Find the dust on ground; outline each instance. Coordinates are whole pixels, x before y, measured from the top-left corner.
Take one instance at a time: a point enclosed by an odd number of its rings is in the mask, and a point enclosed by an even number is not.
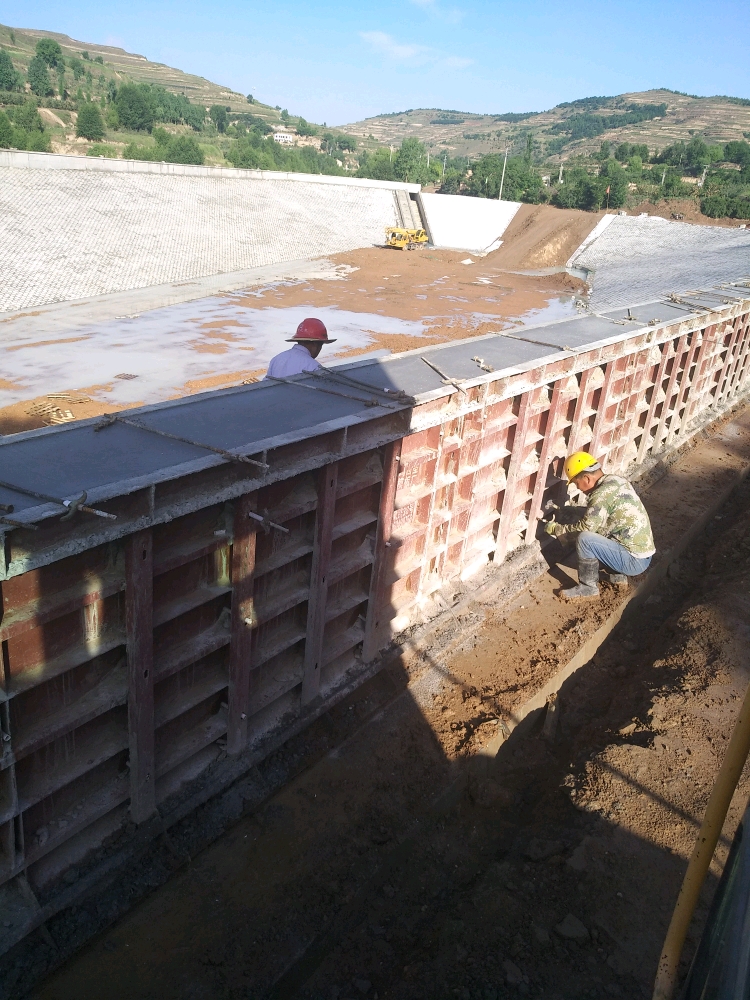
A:
[[[309,308],[310,315],[323,308],[346,311],[350,323],[354,314],[361,314],[362,346],[339,352],[336,361],[385,348],[393,353],[499,331],[523,320],[523,316],[586,291],[586,284],[564,273],[541,276],[506,274],[495,261],[495,254],[482,258],[462,252],[423,248],[409,252],[375,246],[334,256],[335,263],[348,265],[341,272],[340,280],[304,280],[272,284],[218,297],[227,304],[225,317],[217,307],[217,318],[201,326],[198,335],[184,348],[197,354],[223,354],[226,341],[241,341],[247,333],[237,319],[237,306],[244,310],[278,310],[279,351],[287,349],[285,338],[293,334],[297,319],[291,329],[284,329],[284,309]],[[31,397],[0,409],[0,434],[8,434],[64,421],[41,411],[57,394],[90,397],[86,403],[71,403],[61,409],[69,414],[64,420],[76,420],[142,404],[135,401],[119,406],[106,401],[107,385],[61,385],[51,395]],[[231,364],[217,374],[215,362],[206,368],[206,375],[196,374],[175,391],[170,391],[170,399],[262,378],[266,368],[259,368],[257,361],[241,371]],[[417,332],[383,332],[372,328],[374,316],[420,323]],[[85,372],[90,340],[81,343],[81,372]],[[122,343],[127,346],[127,332],[122,333]],[[196,300],[194,309],[199,310],[203,300]]]
[[[358,998],[497,1000],[523,995],[545,1000],[649,996],[656,961],[693,841],[748,678],[746,631],[750,569],[750,484],[736,492],[641,609],[620,624],[593,660],[561,691],[558,733],[546,740],[531,726],[517,728],[487,772],[472,771],[477,753],[512,711],[527,700],[561,667],[623,597],[605,586],[602,601],[563,604],[555,592],[575,576],[572,559],[560,550],[549,554],[550,570],[505,608],[480,600],[446,616],[430,647],[391,665],[262,763],[234,788],[233,820],[218,820],[208,809],[182,822],[103,898],[87,901],[46,923],[51,941],[64,951],[99,927],[112,926],[37,990],[35,1000],[154,998],[354,1000]],[[744,414],[681,457],[645,494],[660,553],[667,549],[750,460],[750,415]],[[693,947],[708,899],[750,786],[744,777],[689,945]],[[53,946],[39,939],[34,955],[3,971],[10,985],[56,960]],[[466,792],[455,791],[470,765]],[[201,852],[224,824],[229,831]]]

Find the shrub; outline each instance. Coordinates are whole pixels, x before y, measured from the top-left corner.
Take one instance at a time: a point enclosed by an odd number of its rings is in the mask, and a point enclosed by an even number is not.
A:
[[[72,57],[69,61],[69,65],[73,73],[75,81],[80,81],[85,75],[86,70],[82,60],[77,57]]]
[[[36,56],[29,62],[28,73],[28,79],[32,92],[42,97],[46,96],[53,93],[46,62],[40,56]]]
[[[702,199],[700,203],[701,211],[704,215],[713,218],[725,217],[727,214],[727,200],[725,196],[721,195],[711,195]]]
[[[194,137],[187,135],[170,137],[166,147],[166,154],[163,158],[167,162],[185,164],[203,164],[205,159],[203,151]]]
[[[13,117],[15,125],[29,132],[44,132],[44,124],[37,110],[37,104],[35,100],[29,99],[22,105],[15,109]]]
[[[104,138],[105,134],[104,126],[100,110],[96,103],[86,102],[79,107],[76,130],[76,135],[89,140],[99,140]]]
[[[94,143],[89,148],[86,155],[95,157],[118,158],[119,156],[119,152],[117,148],[110,145],[99,143]]]

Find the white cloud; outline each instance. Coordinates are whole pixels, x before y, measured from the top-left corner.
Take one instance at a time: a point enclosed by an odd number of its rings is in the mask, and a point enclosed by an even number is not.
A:
[[[400,44],[391,36],[386,33],[377,31],[361,32],[360,36],[371,46],[373,50],[390,58],[399,60],[419,58],[423,60],[429,55],[430,51],[427,47],[416,44]]]
[[[414,43],[399,43],[389,34],[379,31],[360,32],[360,37],[369,44],[373,50],[389,59],[403,62],[407,61],[412,65],[434,65],[441,68],[451,70],[458,70],[463,69],[472,64],[474,60],[455,56],[447,56],[438,50],[422,45]],[[432,0],[420,0],[422,4]]]
[[[458,70],[466,68],[474,63],[474,59],[451,56],[446,58],[442,61],[442,65],[446,68],[451,69],[458,69]]]
[[[446,8],[442,6],[435,0],[410,0],[411,3],[426,11],[433,16],[448,23],[454,24],[459,22],[464,17],[464,12],[457,8]]]

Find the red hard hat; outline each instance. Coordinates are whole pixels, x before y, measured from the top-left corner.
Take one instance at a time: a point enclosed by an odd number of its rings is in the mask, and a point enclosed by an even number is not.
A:
[[[302,342],[306,341],[310,342],[331,343],[335,342],[336,338],[331,339],[328,336],[327,330],[323,322],[316,318],[306,318],[299,324],[294,337],[288,338],[287,342]]]

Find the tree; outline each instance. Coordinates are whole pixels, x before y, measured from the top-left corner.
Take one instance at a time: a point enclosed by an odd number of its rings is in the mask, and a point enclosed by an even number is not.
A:
[[[15,90],[20,85],[20,77],[14,67],[10,56],[6,49],[0,48],[0,90],[9,91]]]
[[[743,141],[731,141],[724,146],[724,157],[727,161],[737,163],[743,168],[750,167],[750,143]]]
[[[312,136],[317,135],[318,129],[314,126],[309,124],[304,118],[300,117],[297,126],[297,133],[301,136]]]
[[[13,134],[14,130],[10,121],[5,113],[0,112],[0,148],[10,148],[13,144]]]
[[[249,104],[253,104],[254,102],[254,98],[252,94],[248,94],[246,99]]]
[[[403,140],[402,144],[394,160],[393,165],[394,174],[397,179],[413,183],[426,183],[429,178],[429,172],[427,168],[425,147],[417,138],[408,138]]]
[[[99,107],[94,102],[86,102],[79,107],[76,129],[76,135],[92,141],[104,139],[105,134],[104,125]]]
[[[40,56],[36,56],[29,62],[28,73],[28,79],[32,92],[40,96],[46,96],[52,93],[52,89],[46,62]]]
[[[209,110],[209,115],[217,129],[217,131],[221,133],[225,132],[228,122],[227,110],[225,106],[219,105],[212,105]]]
[[[355,176],[373,179],[384,180],[395,180],[395,175],[389,149],[380,148],[371,153],[364,149],[360,159],[360,165]]]
[[[154,123],[155,117],[152,106],[147,97],[148,89],[141,86],[130,84],[125,84],[119,88],[116,101],[116,107],[121,126],[138,131],[150,131]]]
[[[64,63],[62,50],[58,42],[51,38],[46,37],[41,39],[37,42],[35,51],[38,58],[42,59],[48,67],[54,68]]]

